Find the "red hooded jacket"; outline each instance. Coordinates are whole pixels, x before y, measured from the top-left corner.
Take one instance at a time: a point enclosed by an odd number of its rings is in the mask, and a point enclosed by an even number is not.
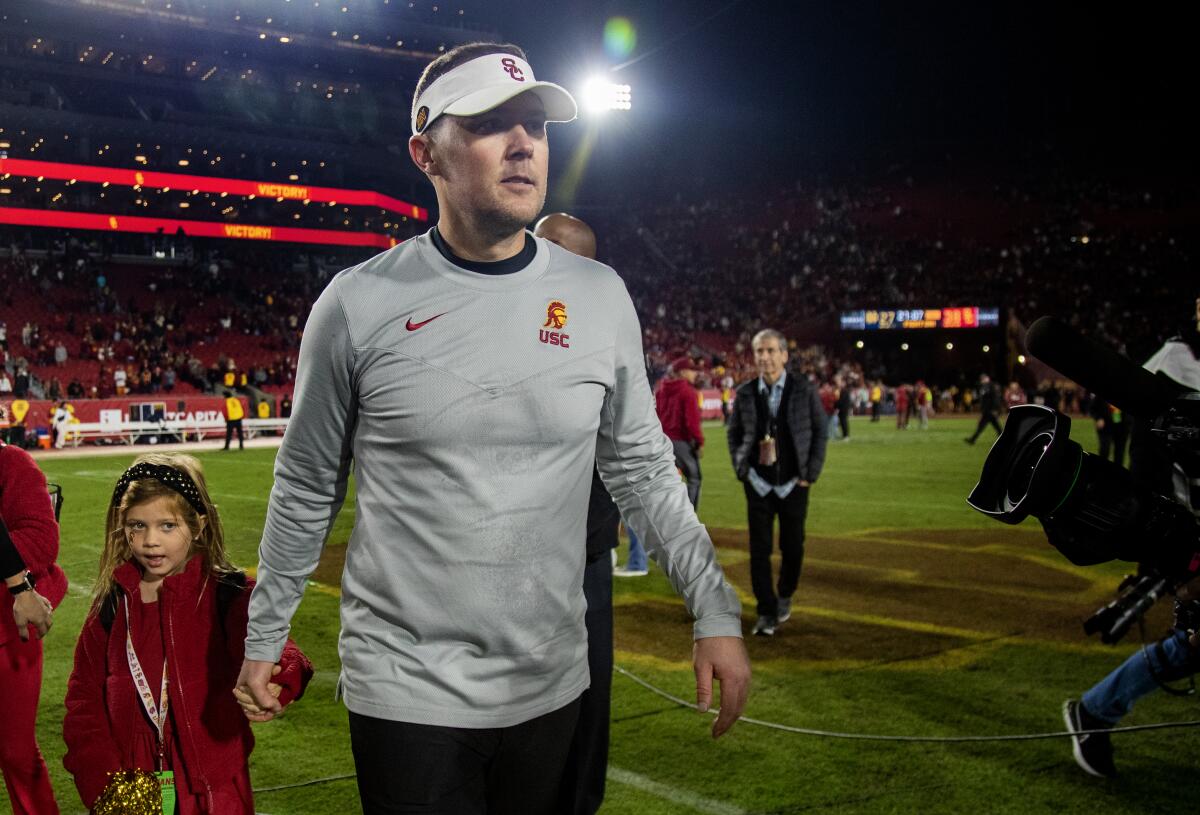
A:
[[[218,617],[217,582],[200,557],[192,557],[182,573],[164,578],[158,597],[164,653],[169,675],[169,746],[179,794],[202,797],[202,812],[231,812],[229,801],[239,799],[229,788],[249,789],[248,760],[254,742],[249,723],[232,694],[243,660],[249,598],[254,583],[251,579],[226,608],[224,629]],[[76,647],[74,666],[68,685],[63,735],[68,748],[62,763],[73,776],[83,803],[90,808],[107,785],[109,773],[124,769],[154,769],[146,752],[148,720],[141,705],[126,656],[126,604],[118,603],[110,629],[106,630],[97,612],[88,616]],[[284,704],[300,697],[313,673],[311,664],[290,639],[279,661],[283,669],[272,681],[283,686],[279,701]],[[114,577],[122,593],[131,598],[139,597],[140,570],[129,561],[118,568]],[[142,604],[129,601],[136,641]]]
[[[28,452],[10,445],[0,444],[0,513],[17,550],[36,583],[36,591],[57,607],[67,590],[67,578],[55,562],[59,547],[59,531],[44,475]],[[12,613],[13,599],[9,592],[0,590],[0,645],[19,637]]]
[[[694,443],[701,447],[704,442],[704,436],[701,428],[698,391],[684,379],[663,379],[656,392],[656,411],[665,433],[671,440]]]

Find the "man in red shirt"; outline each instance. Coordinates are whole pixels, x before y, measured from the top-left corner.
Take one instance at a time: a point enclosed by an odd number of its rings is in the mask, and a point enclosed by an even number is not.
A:
[[[660,384],[656,393],[656,411],[665,433],[672,442],[676,464],[686,480],[689,500],[695,508],[698,504],[702,476],[699,463],[699,452],[705,442],[700,422],[699,395],[694,386],[698,373],[692,361],[684,356],[672,362],[667,376]]]

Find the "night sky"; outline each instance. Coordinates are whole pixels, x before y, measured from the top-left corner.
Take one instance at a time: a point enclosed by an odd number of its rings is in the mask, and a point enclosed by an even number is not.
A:
[[[599,127],[584,189],[602,198],[631,183],[712,189],[851,170],[867,172],[894,164],[968,164],[1001,169],[1029,164],[1031,155],[1093,175],[1150,172],[1195,176],[1191,106],[1197,96],[1193,20],[1175,7],[1140,4],[1133,8],[1047,2],[842,2],[798,3],[713,0],[642,2],[533,2],[485,3],[475,14],[528,51],[538,76],[576,89],[584,76],[615,64],[602,48],[602,24],[611,15],[628,16],[637,28],[636,63],[615,74],[634,87],[634,112],[608,115]],[[573,151],[587,125],[580,121],[552,133],[556,171]]]

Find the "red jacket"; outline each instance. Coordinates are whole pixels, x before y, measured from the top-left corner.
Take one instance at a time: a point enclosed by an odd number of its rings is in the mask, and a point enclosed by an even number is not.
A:
[[[701,446],[705,443],[700,421],[699,398],[697,390],[685,379],[665,379],[660,384],[656,394],[656,411],[666,435],[674,441],[693,442]]]
[[[59,530],[43,473],[29,454],[17,447],[0,444],[0,514],[21,557],[36,583],[36,590],[57,607],[67,590],[67,578],[55,562],[59,547]],[[0,591],[0,645],[19,636],[12,614],[13,598],[7,591]]]
[[[164,578],[159,594],[164,652],[169,674],[170,744],[179,792],[204,797],[204,811],[215,812],[222,787],[248,777],[247,763],[254,741],[249,724],[231,693],[243,661],[248,607],[253,580],[227,606],[224,631],[217,617],[216,579],[207,573],[202,558],[194,556],[181,574]],[[62,763],[73,776],[83,803],[90,808],[108,783],[108,773],[123,769],[155,769],[144,765],[145,729],[150,727],[132,678],[126,654],[127,615],[121,602],[107,631],[96,613],[88,616],[76,647],[74,666],[68,685],[63,735],[68,750]],[[312,674],[312,665],[290,639],[279,661],[284,670],[271,680],[284,686],[279,700],[285,704],[300,697]],[[114,574],[121,593],[137,598],[141,574],[135,564],[126,562]],[[134,613],[135,632],[140,617]]]

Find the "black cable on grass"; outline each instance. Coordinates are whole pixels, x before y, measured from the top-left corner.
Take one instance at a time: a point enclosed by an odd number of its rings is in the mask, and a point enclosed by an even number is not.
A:
[[[850,740],[932,743],[956,743],[979,742],[1020,741],[1066,738],[1078,735],[1130,732],[1176,728],[1200,727],[1200,721],[1158,723],[1145,725],[1115,727],[1106,729],[990,736],[953,736],[949,737],[892,735],[849,733],[795,727],[741,716],[738,721],[781,731],[826,738]],[[697,705],[664,691],[620,666],[614,666],[614,670],[650,691],[681,706],[696,710]],[[719,713],[719,709],[714,708],[707,711],[714,716]]]
[[[356,779],[358,775],[355,773],[347,774],[314,779],[302,782],[261,788],[255,788],[251,791],[255,794],[274,792],[293,789],[337,781]]]
[[[1178,728],[1200,727],[1200,721],[1158,723],[1145,725],[1115,727],[1110,729],[1070,731],[1029,734],[1016,734],[992,736],[956,736],[950,737],[883,735],[877,734],[845,733],[789,726],[742,716],[738,721],[767,728],[803,735],[849,740],[919,743],[965,743],[1042,740],[1071,737],[1077,735],[1130,732]],[[622,667],[614,665],[614,670],[649,691],[682,707],[696,710],[698,705],[666,692]],[[350,773],[277,786],[252,789],[255,794],[274,792],[357,778],[356,773]],[[719,715],[719,709],[714,708],[707,711],[712,715]]]

